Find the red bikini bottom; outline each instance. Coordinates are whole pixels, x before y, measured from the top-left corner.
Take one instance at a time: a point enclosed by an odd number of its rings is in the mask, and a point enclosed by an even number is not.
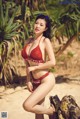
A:
[[[42,76],[40,78],[36,79],[33,77],[33,81],[32,79],[33,85],[33,91],[41,84],[41,80],[45,78],[45,77],[49,75],[49,72],[46,73]]]

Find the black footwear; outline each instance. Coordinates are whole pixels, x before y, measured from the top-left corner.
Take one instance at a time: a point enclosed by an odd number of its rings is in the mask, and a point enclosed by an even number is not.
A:
[[[58,96],[57,95],[53,96],[50,96],[49,100],[50,98],[50,104],[54,106],[56,111],[57,112],[60,106],[60,102],[61,102]]]

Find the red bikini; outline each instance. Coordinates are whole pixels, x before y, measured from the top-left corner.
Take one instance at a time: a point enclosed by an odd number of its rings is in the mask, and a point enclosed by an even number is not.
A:
[[[46,73],[42,76],[40,78],[36,79],[33,77],[32,72],[31,74],[33,78],[33,91],[41,84],[41,80],[48,76],[49,74],[49,72]]]
[[[44,60],[42,58],[42,52],[41,52],[39,44],[38,45],[38,46],[33,49],[30,54],[31,55],[28,55],[26,49],[27,51],[28,43],[23,49],[21,53],[23,58],[26,60],[29,59],[36,62],[44,62]]]
[[[37,47],[34,48],[30,53],[30,55],[27,54],[27,48],[29,44],[27,44],[22,50],[21,54],[24,59],[26,60],[28,60],[26,59],[31,60],[35,62],[38,62],[43,63],[44,61],[42,57],[42,53],[39,45],[38,43]],[[41,80],[50,74],[48,73],[50,72],[48,72],[42,76],[40,78],[36,79],[33,77],[32,72],[31,73],[33,80],[33,90],[34,90],[41,84]]]

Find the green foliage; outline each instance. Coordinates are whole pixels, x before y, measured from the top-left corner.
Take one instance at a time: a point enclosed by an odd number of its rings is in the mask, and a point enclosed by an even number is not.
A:
[[[56,70],[55,68],[50,68],[49,71],[53,73],[57,71]]]
[[[61,33],[59,34],[65,35],[69,38],[70,38],[75,35],[79,35],[78,34],[80,31],[80,9],[79,5],[78,5],[76,0],[72,1],[73,0],[69,1],[67,0],[63,0],[51,1],[53,0],[49,1],[47,0],[46,4],[49,14],[50,15],[53,22],[53,26],[57,26],[52,28],[54,28],[53,31],[55,30],[56,31],[55,34],[57,31]],[[63,4],[64,3],[66,4]]]
[[[17,74],[18,75],[17,67],[16,66],[15,62],[13,62],[13,55],[15,56],[17,54],[16,51],[16,45],[14,45],[18,43],[17,42],[21,39],[19,38],[23,38],[21,33],[24,33],[20,30],[21,26],[21,23],[17,21],[15,21],[16,10],[18,9],[15,8],[14,12],[12,12],[11,16],[10,14],[10,8],[12,5],[12,3],[10,7],[10,3],[3,4],[2,1],[2,0],[0,2],[0,81],[5,84],[7,83],[11,83],[13,79],[13,74]],[[17,47],[20,45],[19,43]],[[16,40],[13,40],[14,39]],[[17,50],[18,52],[18,49]]]
[[[75,55],[73,53],[69,51],[67,55],[70,57],[73,57]]]
[[[7,5],[5,10],[2,4],[0,4],[0,42],[2,42],[4,40],[11,40],[12,38],[13,37],[17,35],[18,33],[17,29],[22,25],[17,22],[14,22],[15,12],[14,12],[10,18],[9,13],[9,9]],[[16,9],[15,10],[16,12]]]
[[[13,74],[19,75],[18,74],[18,70],[16,66],[16,61],[14,61],[14,57],[12,57],[16,55],[16,51],[18,50],[18,46],[17,41],[16,43],[13,39],[10,43],[10,41],[5,41],[0,44],[0,50],[2,50],[1,54],[0,55],[1,56],[0,63],[0,81],[1,79],[3,84],[8,84],[13,82],[13,79],[14,75]]]

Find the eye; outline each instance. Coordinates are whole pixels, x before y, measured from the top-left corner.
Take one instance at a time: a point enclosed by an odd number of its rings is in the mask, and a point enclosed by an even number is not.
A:
[[[40,26],[43,26],[43,24],[40,24]]]

